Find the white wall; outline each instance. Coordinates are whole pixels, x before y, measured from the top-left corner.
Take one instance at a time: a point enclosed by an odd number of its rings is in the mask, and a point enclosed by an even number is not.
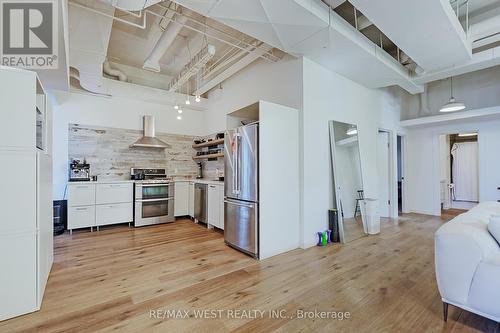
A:
[[[422,128],[410,129],[408,133],[407,146],[407,192],[407,210],[414,212],[436,215],[440,215],[440,158],[439,135],[444,134],[451,134],[463,132],[478,132],[479,184],[479,201],[495,201],[500,199],[500,193],[497,189],[500,185],[500,156],[497,151],[500,146],[500,118],[476,121],[459,122],[445,125],[429,126]]]
[[[210,110],[206,114],[206,133],[214,133],[222,131],[226,129],[226,116],[227,114],[261,100],[283,105],[297,109],[301,109],[302,105],[301,66],[301,59],[295,59],[288,56],[276,63],[270,63],[259,59],[229,79],[222,83],[222,89],[217,89],[213,90],[209,93],[208,98],[211,102]]]
[[[260,185],[259,194],[259,216],[260,222],[259,226],[260,258],[262,259],[298,248],[300,236],[300,220],[299,171],[299,110],[267,102],[260,102],[259,119],[260,123],[259,130],[259,147],[260,151],[259,168]]]
[[[303,110],[301,123],[302,151],[302,177],[301,181],[302,193],[302,227],[303,233],[301,242],[303,247],[313,246],[316,241],[316,232],[325,230],[328,225],[327,212],[333,205],[332,180],[329,141],[328,121],[334,120],[358,125],[359,134],[359,146],[361,157],[362,173],[365,197],[378,198],[377,166],[377,135],[379,127],[392,131],[393,151],[394,157],[396,153],[396,136],[397,132],[404,133],[404,129],[399,128],[399,118],[404,95],[399,89],[374,90],[363,87],[341,76],[326,69],[310,60],[305,58],[303,62]],[[392,191],[393,198],[397,198],[397,185],[395,181]],[[397,205],[393,205],[393,214],[397,214]],[[393,170],[397,170],[396,159],[394,160]]]
[[[457,100],[466,104],[468,110],[478,109],[500,105],[500,79],[500,66],[490,68],[453,77],[453,95]],[[445,79],[432,82],[427,84],[428,100],[428,107],[431,115],[439,114],[439,108],[450,100],[450,79]],[[408,107],[402,116],[402,119],[410,119],[419,117],[418,112],[420,108],[419,95],[408,95],[407,103]]]
[[[143,95],[141,99],[121,97],[100,97],[87,94],[70,92],[54,91],[52,96],[54,121],[53,126],[53,166],[54,200],[62,199],[68,176],[68,124],[73,123],[87,125],[142,130],[142,116],[146,114],[156,116],[156,131],[175,134],[200,135],[205,135],[204,116],[203,111],[184,110],[181,121],[176,119],[177,115],[170,100],[161,101],[161,96],[156,96],[153,103],[145,101]]]

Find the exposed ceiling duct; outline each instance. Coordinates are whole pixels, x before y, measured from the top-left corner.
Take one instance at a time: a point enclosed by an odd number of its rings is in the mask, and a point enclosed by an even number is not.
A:
[[[80,86],[93,93],[104,94],[106,93],[102,83],[103,63],[105,62],[113,21],[113,19],[84,9],[70,2],[69,11],[69,48],[70,52],[69,63],[79,73],[71,77],[80,81]],[[91,2],[92,8],[112,16],[114,13],[114,7],[105,4],[101,2]]]
[[[197,54],[193,57],[190,61],[181,71],[176,78],[171,81],[168,88],[168,91],[173,92],[177,91],[181,87],[193,76],[197,74],[203,67],[215,54],[215,46],[208,44]]]
[[[114,77],[115,77],[120,81],[127,81],[127,76],[121,71],[117,69],[113,69],[110,64],[108,60],[106,58],[106,60],[103,64],[103,72],[108,75]]]
[[[148,57],[144,62],[143,69],[158,72],[161,70],[159,62],[161,58],[173,43],[175,39],[183,27],[187,20],[186,16],[176,14],[173,19],[168,25],[166,29],[161,36],[153,49]]]
[[[162,2],[164,0],[100,0],[112,6],[123,10],[134,11],[139,11],[144,9],[155,4]]]
[[[161,140],[156,138],[155,133],[155,120],[154,116],[146,115],[143,118],[143,136],[130,146],[132,148],[138,147],[145,148],[151,148],[164,149],[169,147],[169,145]]]

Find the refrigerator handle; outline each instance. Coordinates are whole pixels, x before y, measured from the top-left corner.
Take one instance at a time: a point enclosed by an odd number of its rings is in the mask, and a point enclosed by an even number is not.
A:
[[[234,176],[233,185],[235,194],[239,194],[240,190],[239,185],[239,179],[240,175],[239,168],[239,152],[240,146],[239,148],[240,135],[239,133],[235,133],[235,139],[234,137],[235,145],[235,152],[233,155],[235,160],[233,165],[235,166],[234,171],[235,169]]]

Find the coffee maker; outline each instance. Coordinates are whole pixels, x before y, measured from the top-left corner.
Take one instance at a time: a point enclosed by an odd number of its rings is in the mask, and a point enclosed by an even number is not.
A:
[[[203,177],[203,163],[201,162],[197,162],[198,168],[198,173],[196,177],[196,179],[202,179]]]
[[[80,160],[75,159],[70,163],[69,174],[69,181],[90,181],[90,164],[88,164],[85,160],[81,163]]]

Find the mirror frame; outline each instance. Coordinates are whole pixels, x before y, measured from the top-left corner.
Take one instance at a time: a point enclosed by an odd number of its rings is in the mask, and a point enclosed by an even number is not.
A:
[[[333,200],[337,210],[337,214],[339,227],[340,243],[345,244],[344,226],[344,222],[341,211],[342,209],[340,194],[340,189],[338,185],[337,173],[336,170],[337,166],[336,161],[336,148],[334,122],[355,125],[358,131],[358,150],[360,163],[359,168],[361,175],[361,184],[364,189],[364,182],[362,170],[361,159],[361,153],[359,135],[359,126],[356,124],[345,123],[340,121],[334,120],[330,120],[329,123],[330,145],[331,162],[331,166],[333,185]],[[362,213],[361,214],[363,226],[365,225],[364,217]]]

